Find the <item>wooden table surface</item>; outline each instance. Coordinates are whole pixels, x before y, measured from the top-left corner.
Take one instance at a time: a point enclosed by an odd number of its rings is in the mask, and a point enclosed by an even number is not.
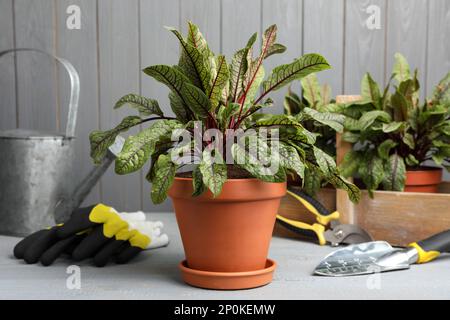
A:
[[[177,265],[184,255],[174,216],[170,213],[150,214],[151,220],[160,220],[164,222],[166,232],[171,240],[169,246],[144,253],[127,265],[109,265],[103,268],[96,268],[87,261],[79,263],[81,289],[70,289],[66,286],[69,275],[66,270],[72,263],[65,259],[59,259],[53,266],[29,265],[12,257],[12,249],[19,238],[0,236],[0,299],[450,299],[450,255],[445,255],[432,263],[412,266],[409,270],[372,275],[341,278],[318,277],[311,275],[316,264],[327,254],[334,249],[330,247],[321,247],[315,244],[291,239],[273,238],[270,251],[270,257],[279,263],[272,283],[260,288],[237,291],[213,291],[190,287],[182,282]]]

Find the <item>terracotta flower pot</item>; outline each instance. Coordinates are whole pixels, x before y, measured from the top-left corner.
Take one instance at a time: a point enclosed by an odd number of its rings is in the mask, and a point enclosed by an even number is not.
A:
[[[213,280],[209,285],[204,283],[191,283],[188,278],[184,275],[185,282],[203,287],[225,289],[236,289],[266,284],[256,281],[253,285],[244,281],[241,287],[236,281],[231,286],[229,281],[233,281],[245,274],[253,272],[257,275],[267,268],[272,274],[274,267],[269,268],[267,256],[274,225],[281,198],[286,194],[286,183],[269,183],[254,179],[230,179],[225,182],[221,194],[215,198],[209,190],[198,197],[192,197],[192,179],[176,177],[174,182],[169,191],[169,195],[173,200],[174,207],[187,261],[181,265],[184,274],[186,267],[195,270],[198,277],[198,272],[205,272],[205,277],[217,278],[219,274],[223,274],[228,285]],[[236,273],[236,279],[232,279],[227,273]],[[265,277],[267,284],[267,273]]]
[[[438,186],[442,181],[442,168],[422,166],[417,169],[409,169],[406,173],[405,192],[417,192],[436,193],[438,190]]]

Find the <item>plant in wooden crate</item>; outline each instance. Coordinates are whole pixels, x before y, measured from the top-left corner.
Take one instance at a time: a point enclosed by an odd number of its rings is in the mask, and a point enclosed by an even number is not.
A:
[[[289,88],[288,92],[285,97],[284,106],[285,114],[294,116],[305,128],[316,136],[316,141],[315,145],[335,159],[336,155],[336,132],[342,133],[345,116],[335,112],[336,108],[335,100],[331,98],[331,88],[328,84],[320,85],[316,74],[310,74],[300,80],[302,92],[300,96],[294,92]],[[303,190],[310,195],[315,196],[318,190],[325,185],[328,184],[328,180],[313,168],[306,168],[304,178],[302,185]]]
[[[168,29],[179,39],[181,51],[178,66],[156,65],[145,68],[143,72],[170,88],[169,98],[174,117],[164,115],[156,100],[132,94],[122,97],[114,107],[119,108],[126,104],[138,110],[140,115],[127,116],[116,128],[106,131],[95,131],[90,136],[93,160],[98,161],[105,156],[107,148],[118,134],[136,126],[141,126],[140,132],[127,138],[123,149],[116,159],[115,170],[117,174],[127,174],[141,169],[146,162],[151,161],[150,169],[146,177],[152,185],[151,197],[154,203],[161,203],[169,194],[173,201],[187,259],[181,266],[185,281],[201,287],[236,288],[257,286],[269,282],[275,265],[267,259],[269,242],[280,200],[286,192],[286,174],[292,171],[303,177],[305,168],[314,168],[338,187],[347,190],[354,201],[359,197],[359,190],[340,176],[333,159],[315,145],[316,137],[301,125],[294,116],[262,114],[257,111],[272,104],[268,94],[308,74],[329,68],[327,61],[319,54],[307,54],[288,64],[275,67],[265,80],[263,61],[270,56],[284,52],[286,48],[276,42],[277,27],[273,25],[264,31],[260,53],[255,56],[253,47],[258,35],[252,35],[245,47],[235,53],[229,63],[223,55],[214,55],[197,26],[189,22],[187,38],[174,29]],[[178,169],[193,164],[192,171],[180,173]],[[249,272],[249,278],[238,274],[234,278],[229,272]],[[277,128],[264,139],[262,131]],[[253,139],[248,139],[246,134],[234,136],[238,131],[252,135]]]
[[[445,76],[434,89],[434,93],[422,103],[419,98],[419,82],[417,78],[417,70],[411,73],[407,60],[397,52],[391,78],[382,93],[377,84],[368,73],[363,77],[361,85],[361,101],[338,105],[339,111],[346,116],[344,140],[355,144],[353,150],[346,155],[342,164],[342,173],[347,177],[358,176],[370,193],[382,185],[384,190],[399,191],[410,191],[435,192],[442,178],[442,168],[425,166],[426,161],[431,160],[436,164],[450,169],[450,72]],[[395,81],[394,90],[390,91],[391,81]]]

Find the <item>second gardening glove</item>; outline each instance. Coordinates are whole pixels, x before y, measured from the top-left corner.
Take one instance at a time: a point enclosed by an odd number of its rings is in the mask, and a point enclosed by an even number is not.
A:
[[[100,267],[106,265],[110,259],[114,257],[117,263],[125,263],[129,261],[143,250],[164,246],[168,244],[168,235],[161,234],[162,222],[147,221],[144,212],[124,213],[119,213],[114,208],[100,204],[88,207],[75,210],[68,221],[63,224],[31,234],[16,245],[14,252],[15,258],[23,259],[28,263],[35,263],[39,261],[44,265],[50,265],[61,255],[65,253],[70,255],[74,260],[78,261],[92,257],[95,265]]]

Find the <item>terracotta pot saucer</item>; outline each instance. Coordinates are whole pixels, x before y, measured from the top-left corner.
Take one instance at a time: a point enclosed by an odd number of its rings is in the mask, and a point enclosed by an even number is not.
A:
[[[182,275],[183,280],[188,284],[192,286],[209,289],[224,290],[229,290],[248,289],[263,286],[271,282],[272,281],[273,273],[276,267],[276,262],[270,259],[267,259],[265,268],[260,270],[241,272],[213,272],[197,270],[189,268],[186,260],[182,261],[179,265]]]

